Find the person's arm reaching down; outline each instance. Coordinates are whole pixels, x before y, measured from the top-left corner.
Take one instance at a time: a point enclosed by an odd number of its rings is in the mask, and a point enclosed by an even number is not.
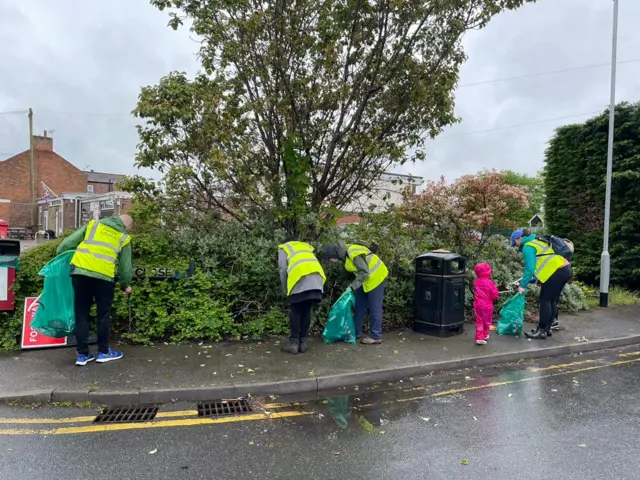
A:
[[[494,302],[499,298],[499,292],[497,287],[493,281],[491,281],[491,297]]]
[[[526,290],[529,284],[535,273],[536,265],[536,248],[529,246],[524,246],[522,250],[524,262],[524,270],[523,275],[520,282],[520,287]]]
[[[119,256],[118,275],[118,281],[122,289],[125,289],[130,286],[132,278],[133,273],[132,258],[132,250],[131,243],[128,243],[122,250]]]
[[[353,263],[356,269],[356,277],[350,286],[354,291],[362,287],[363,283],[369,278],[369,270],[365,255],[359,255],[353,259]]]
[[[281,283],[282,290],[285,295],[287,294],[288,270],[287,254],[281,249],[279,249],[278,254],[278,264]]]

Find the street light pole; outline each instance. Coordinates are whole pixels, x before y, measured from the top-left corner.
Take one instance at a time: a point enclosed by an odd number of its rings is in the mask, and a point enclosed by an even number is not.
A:
[[[618,14],[618,0],[613,0],[614,4],[613,17],[612,58],[611,63],[611,81],[610,106],[607,157],[606,191],[605,198],[604,234],[603,243],[603,251],[601,257],[600,288],[600,307],[608,307],[608,300],[610,277],[609,233],[612,173],[615,115],[615,94],[616,74],[617,40]]]

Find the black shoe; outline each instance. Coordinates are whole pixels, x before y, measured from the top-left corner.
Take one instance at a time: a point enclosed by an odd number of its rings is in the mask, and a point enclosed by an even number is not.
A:
[[[556,320],[558,319],[554,320],[550,328],[550,330],[554,330],[555,331],[560,330],[560,326],[558,320]]]
[[[288,338],[285,344],[281,347],[281,351],[292,354],[298,354],[299,350],[299,340],[294,338]]]
[[[306,353],[308,350],[308,338],[306,337],[302,338],[300,338],[299,347],[299,352],[302,353]]]
[[[527,338],[534,339],[538,339],[543,340],[547,338],[547,333],[538,327],[530,333],[531,332],[526,332],[525,334]]]
[[[551,328],[547,330],[546,333],[547,337],[552,337],[552,332]]]

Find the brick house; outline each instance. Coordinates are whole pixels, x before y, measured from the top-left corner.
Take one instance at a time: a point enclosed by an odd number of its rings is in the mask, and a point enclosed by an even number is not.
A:
[[[20,153],[0,162],[0,198],[8,200],[9,209],[4,205],[2,211],[8,210],[8,214],[3,214],[3,218],[8,221],[10,227],[33,228],[32,216],[32,206],[30,150],[28,149]],[[43,136],[33,136],[34,148],[34,164],[35,190],[34,195],[36,199],[43,195],[42,181],[46,183],[53,192],[86,192],[87,184],[86,174],[53,151],[53,140],[45,131]]]
[[[117,184],[125,176],[114,174],[82,171],[53,151],[53,140],[46,132],[41,136],[34,136],[34,162],[35,184],[34,200],[32,200],[31,180],[30,150],[26,150],[12,157],[0,162],[0,217],[9,223],[10,228],[28,230],[32,232],[36,230],[52,230],[57,234],[80,226],[88,211],[91,218],[100,218],[111,212],[123,213],[130,208],[131,196],[122,192],[117,192]],[[32,221],[32,205],[35,209],[36,223]],[[48,199],[44,199],[45,192],[44,183],[48,188]]]
[[[104,194],[118,190],[117,186],[119,182],[125,178],[125,175],[89,171],[85,171],[87,178],[87,193],[92,194]]]

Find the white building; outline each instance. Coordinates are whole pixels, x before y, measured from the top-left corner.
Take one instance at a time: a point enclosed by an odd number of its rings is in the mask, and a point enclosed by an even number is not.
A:
[[[415,194],[424,181],[422,177],[401,174],[389,173],[385,173],[381,177],[375,184],[371,191],[365,194],[342,209],[345,215],[339,222],[341,224],[354,223],[358,223],[360,215],[364,213],[378,213],[383,212],[391,207],[403,204],[405,192]]]

